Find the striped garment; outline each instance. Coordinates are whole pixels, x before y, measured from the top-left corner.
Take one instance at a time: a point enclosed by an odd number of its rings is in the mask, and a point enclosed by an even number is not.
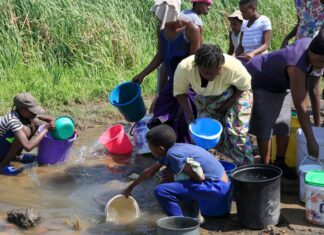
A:
[[[19,113],[18,115],[17,111],[12,111],[3,116],[1,116],[0,119],[0,137],[4,136],[7,131],[10,131],[15,132],[23,128],[23,124],[19,118]]]
[[[272,29],[270,20],[268,17],[261,15],[250,27],[246,27],[249,21],[244,21],[241,27],[241,32],[243,32],[242,45],[244,49],[244,53],[247,53],[252,51],[256,49],[262,45],[263,32],[267,31]]]

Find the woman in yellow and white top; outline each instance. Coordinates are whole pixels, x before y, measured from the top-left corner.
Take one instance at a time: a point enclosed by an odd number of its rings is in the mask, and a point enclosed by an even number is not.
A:
[[[190,87],[196,92],[195,102],[198,112],[198,116],[202,116],[214,118],[222,123],[223,127],[222,139],[217,148],[225,154],[231,156],[237,165],[249,164],[253,164],[254,160],[252,152],[252,148],[248,133],[252,104],[251,77],[241,62],[234,57],[224,54],[218,46],[205,44],[193,55],[183,60],[177,67],[174,77],[174,95],[184,110],[187,122],[190,123],[195,118],[190,108],[187,97],[187,93]]]

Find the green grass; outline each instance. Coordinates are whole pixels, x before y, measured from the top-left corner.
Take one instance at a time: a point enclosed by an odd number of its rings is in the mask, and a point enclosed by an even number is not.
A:
[[[10,110],[13,95],[22,91],[31,91],[45,107],[56,107],[105,100],[109,90],[122,81],[129,80],[147,64],[155,53],[156,47],[155,20],[149,11],[152,1],[148,0],[125,1],[113,0],[12,0],[1,0],[0,5],[0,80],[1,84],[0,113]],[[215,0],[208,16],[203,16],[204,26],[204,41],[219,44],[226,52],[228,41],[228,26],[227,15],[237,7],[238,0]],[[275,1],[271,0],[261,0],[259,6],[259,12],[267,16],[272,20],[273,28],[273,37],[271,43],[271,50],[279,47],[284,36],[293,26],[295,22],[295,11],[292,0]],[[155,90],[155,81],[156,73],[152,73],[144,83],[143,88],[144,94],[152,94]],[[188,0],[183,2],[182,9],[192,7]]]

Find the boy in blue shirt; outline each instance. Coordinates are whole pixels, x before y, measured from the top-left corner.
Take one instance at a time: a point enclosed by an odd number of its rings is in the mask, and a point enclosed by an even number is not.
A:
[[[161,184],[156,187],[155,192],[157,200],[168,216],[183,216],[183,212],[181,208],[180,203],[184,202],[194,207],[195,201],[204,200],[217,200],[221,198],[227,197],[230,190],[230,184],[228,178],[224,169],[220,162],[212,155],[207,151],[197,146],[183,143],[176,143],[176,135],[173,129],[167,125],[160,125],[153,128],[148,132],[146,137],[150,148],[153,155],[160,159],[150,167],[144,170],[138,179],[129,185],[124,192],[124,196],[128,197],[137,185],[150,178],[164,166],[168,168],[176,178],[183,178],[181,180]]]

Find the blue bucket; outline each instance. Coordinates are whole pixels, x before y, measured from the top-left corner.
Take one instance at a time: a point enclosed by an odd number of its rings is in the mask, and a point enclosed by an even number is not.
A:
[[[192,140],[196,145],[208,150],[209,149],[214,148],[218,143],[220,139],[223,128],[220,122],[214,119],[208,118],[198,118],[193,122],[189,124],[189,128]]]
[[[233,170],[237,168],[237,167],[234,163],[223,160],[219,160],[220,164],[221,163],[225,170],[228,176],[230,175]]]
[[[137,83],[126,82],[119,85],[113,89],[109,97],[109,100],[112,105],[118,108],[118,109],[128,122],[136,122],[140,120],[144,117],[146,113],[146,109],[141,94],[141,89],[139,84]]]
[[[199,203],[200,210],[202,215],[209,216],[222,216],[227,215],[230,213],[232,197],[232,190],[231,188],[226,197],[215,200],[200,200]],[[218,161],[221,163],[225,170],[228,176],[229,176],[232,171],[238,167],[233,163],[226,161],[222,160]]]

